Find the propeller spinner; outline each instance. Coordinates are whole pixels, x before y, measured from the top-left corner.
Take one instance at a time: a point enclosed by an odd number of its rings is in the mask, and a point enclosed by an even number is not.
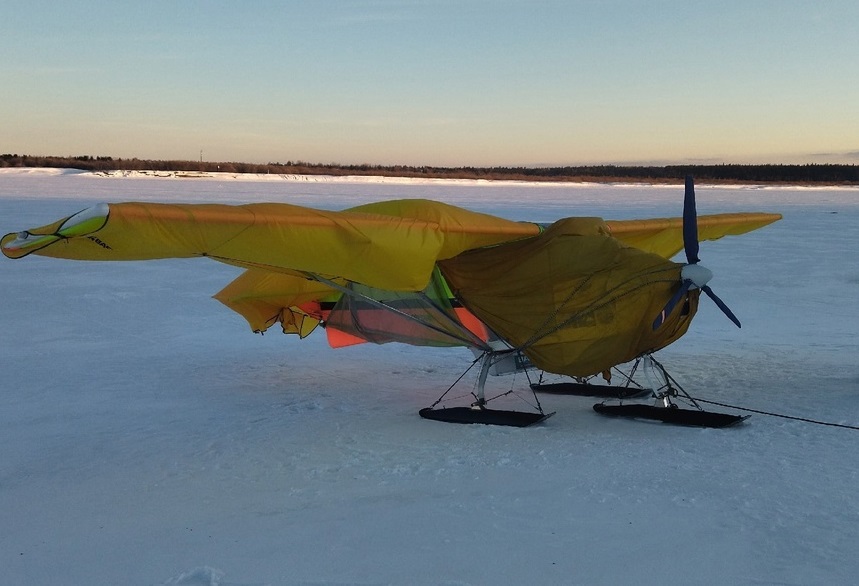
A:
[[[693,178],[687,175],[685,183],[685,189],[683,219],[683,233],[684,249],[687,261],[681,271],[681,283],[679,288],[665,306],[653,323],[654,331],[659,328],[690,289],[701,289],[737,327],[741,327],[739,320],[727,306],[712,290],[707,284],[713,276],[712,271],[698,264],[700,260],[698,256],[699,250],[697,216]]]

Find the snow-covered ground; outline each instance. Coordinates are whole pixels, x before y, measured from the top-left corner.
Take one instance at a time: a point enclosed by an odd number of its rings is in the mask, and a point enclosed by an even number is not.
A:
[[[239,271],[205,259],[123,263],[82,263],[31,257],[16,262],[0,258],[0,583],[8,585],[523,584],[852,584],[859,575],[859,431],[757,415],[735,429],[711,430],[602,418],[591,410],[594,399],[542,395],[541,402],[557,414],[539,426],[523,429],[443,424],[419,419],[417,410],[432,403],[473,360],[468,352],[392,345],[329,350],[321,333],[302,341],[276,333],[253,335],[243,320],[210,298]],[[705,300],[688,335],[658,356],[692,395],[740,406],[846,424],[859,425],[859,190],[698,186],[699,212],[768,211],[784,213],[783,221],[748,235],[702,244],[701,258],[717,274],[711,285],[744,322],[740,331]],[[62,171],[8,170],[0,172],[0,230],[4,233],[42,225],[101,201],[281,201],[332,209],[393,197],[427,197],[515,219],[549,221],[572,214],[622,218],[680,215],[682,187],[564,185],[281,177],[239,178],[223,175],[194,178],[108,177]],[[488,390],[525,389],[522,376],[491,378]]]

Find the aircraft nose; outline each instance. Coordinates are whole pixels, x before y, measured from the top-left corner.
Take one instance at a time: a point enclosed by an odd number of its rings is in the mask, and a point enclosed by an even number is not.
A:
[[[713,278],[713,272],[699,264],[690,264],[684,266],[681,271],[681,279],[685,281],[690,281],[694,286],[689,288],[702,288]]]

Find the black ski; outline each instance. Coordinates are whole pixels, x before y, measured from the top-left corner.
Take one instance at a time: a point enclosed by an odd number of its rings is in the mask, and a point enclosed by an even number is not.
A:
[[[596,412],[607,416],[654,420],[677,425],[714,428],[721,428],[733,426],[746,420],[750,416],[741,416],[722,413],[685,409],[674,407],[659,407],[651,405],[635,404],[614,405],[596,404],[593,407]]]
[[[530,385],[531,389],[537,392],[562,395],[568,395],[605,398],[625,399],[636,398],[642,398],[652,394],[651,390],[631,387],[616,387],[600,384],[596,385],[587,383],[573,382],[562,382],[560,383],[534,383]]]
[[[466,424],[479,424],[524,427],[543,421],[555,413],[535,413],[515,411],[465,407],[453,407],[440,409],[426,408],[419,410],[420,417],[437,421]]]

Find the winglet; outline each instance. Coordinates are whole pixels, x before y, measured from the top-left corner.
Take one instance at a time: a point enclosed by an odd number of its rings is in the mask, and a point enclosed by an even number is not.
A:
[[[41,228],[9,234],[0,239],[0,249],[5,256],[14,259],[21,258],[31,253],[41,249],[61,239],[85,236],[99,230],[106,224],[110,209],[108,203],[101,203],[76,213],[60,222]]]

